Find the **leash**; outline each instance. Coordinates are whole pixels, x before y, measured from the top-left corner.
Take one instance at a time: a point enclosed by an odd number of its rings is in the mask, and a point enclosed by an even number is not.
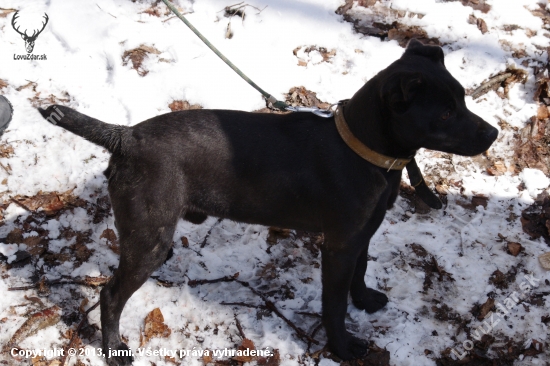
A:
[[[162,0],[169,9],[193,31],[203,42],[207,46],[222,60],[243,79],[263,95],[268,102],[272,104],[273,107],[282,111],[301,112],[310,112],[318,116],[325,118],[329,118],[333,116],[331,108],[324,110],[317,107],[293,107],[288,105],[284,102],[279,100],[261,88],[248,77],[237,67],[229,60],[210,42],[184,17],[172,3],[167,0]]]

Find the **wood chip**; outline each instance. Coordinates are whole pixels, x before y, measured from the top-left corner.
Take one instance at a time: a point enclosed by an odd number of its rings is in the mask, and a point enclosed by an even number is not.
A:
[[[548,253],[543,254],[540,256],[539,257],[539,262],[541,263],[542,267],[548,270],[550,270],[550,252],[546,252]]]

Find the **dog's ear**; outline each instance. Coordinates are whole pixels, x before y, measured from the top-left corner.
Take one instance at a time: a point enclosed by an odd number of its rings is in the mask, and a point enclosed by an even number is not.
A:
[[[438,46],[423,45],[421,42],[414,38],[409,41],[404,55],[417,55],[426,57],[432,59],[433,61],[440,62],[444,65],[444,54],[442,49]]]
[[[382,98],[391,109],[399,113],[404,112],[408,107],[408,106],[424,83],[422,74],[418,72],[400,72],[393,75],[385,85],[382,91]]]

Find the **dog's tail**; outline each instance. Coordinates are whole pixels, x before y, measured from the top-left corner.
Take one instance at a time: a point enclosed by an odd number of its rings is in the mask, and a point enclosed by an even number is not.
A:
[[[78,112],[68,107],[57,105],[51,105],[47,109],[37,108],[42,115],[48,122],[62,127],[69,131],[105,148],[112,153],[119,152],[122,148],[124,133],[130,127],[108,124]]]

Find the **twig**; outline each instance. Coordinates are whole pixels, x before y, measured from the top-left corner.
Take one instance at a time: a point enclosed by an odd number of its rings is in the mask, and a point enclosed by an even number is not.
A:
[[[474,99],[478,98],[480,96],[485,93],[491,88],[495,85],[500,83],[504,81],[508,78],[512,76],[512,73],[504,73],[506,74],[498,75],[490,79],[477,88],[471,93],[471,97]]]
[[[320,314],[307,312],[296,312],[296,314],[308,316],[319,318],[323,317]]]
[[[238,274],[237,272],[234,276],[227,276],[220,278],[212,280],[190,280],[187,284],[191,287],[195,287],[201,284],[217,283],[222,282],[236,282],[249,289],[256,295],[261,298],[265,305],[263,306],[257,306],[258,307],[262,307],[276,314],[280,318],[288,324],[295,332],[300,339],[305,342],[309,344],[308,342],[319,345],[318,341],[311,337],[301,329],[299,328],[282,314],[277,308],[273,302],[271,301],[264,295],[252,287],[250,285],[248,282],[237,280]],[[251,306],[247,304],[242,304],[242,306],[253,307],[257,307],[255,306]],[[230,305],[227,303],[222,303],[225,305]],[[236,305],[241,305],[240,303],[236,303]]]
[[[15,198],[11,197],[10,196],[10,200],[17,205],[23,208],[27,211],[30,212],[32,212],[32,210],[27,206],[21,202],[17,201]]]
[[[239,283],[243,286],[248,288],[255,294],[261,298],[264,302],[267,309],[273,312],[290,326],[297,334],[301,339],[309,341],[314,344],[318,345],[319,343],[318,341],[310,337],[309,335],[299,328],[282,314],[277,308],[274,303],[269,300],[261,293],[256,290],[252,287],[250,287],[248,282],[240,281],[236,279],[234,281]]]
[[[189,280],[187,285],[193,288],[203,284],[209,284],[223,282],[231,282],[235,281],[239,274],[238,272],[231,276],[226,276],[221,278],[210,280]]]
[[[221,302],[221,305],[232,306],[239,306],[252,308],[259,309],[267,309],[267,307],[263,305],[259,305],[249,304],[241,302]]]
[[[242,1],[242,2],[228,6],[225,7],[221,10],[217,12],[221,12],[226,10],[229,9],[230,9],[235,6],[236,6],[240,5],[244,3],[244,1]]]
[[[236,323],[236,325],[242,339],[244,340],[246,337],[244,333],[243,329],[236,315],[234,316]]]
[[[218,218],[218,219],[214,225],[210,228],[203,240],[200,246],[200,248],[204,248],[206,246],[207,240],[209,237],[211,233],[215,226],[216,227],[222,220],[222,218]]]
[[[43,283],[40,281],[32,285],[19,287],[12,287],[8,288],[8,291],[19,291],[32,289],[40,287],[41,285],[45,285],[49,287],[58,285],[62,285],[73,284],[86,286],[95,288],[104,284],[95,285],[84,280],[54,280]]]
[[[102,11],[105,12],[110,15],[114,18],[117,19],[117,17],[108,12],[104,11],[96,2],[97,7]]]
[[[85,312],[83,317],[76,329],[73,333],[71,337],[71,339],[66,350],[73,348],[73,345],[76,337],[84,323],[87,319],[87,315],[96,308],[101,303],[98,301],[91,307]],[[61,360],[61,366],[65,366],[65,365],[67,358],[68,352],[64,352],[62,357]]]
[[[311,334],[311,338],[314,338],[318,331],[322,328],[323,324],[321,323],[319,323],[312,332]],[[311,343],[312,342],[308,342],[307,353],[310,353]]]

